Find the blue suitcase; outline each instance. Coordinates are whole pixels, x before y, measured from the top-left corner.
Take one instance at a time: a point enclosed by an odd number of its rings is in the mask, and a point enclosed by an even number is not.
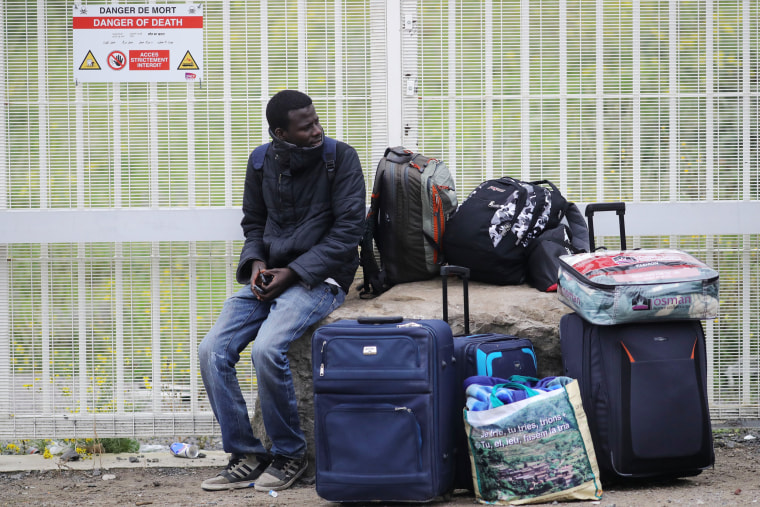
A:
[[[508,378],[513,375],[521,375],[529,377],[537,377],[537,363],[534,348],[531,339],[496,333],[470,334],[469,323],[469,296],[468,289],[469,269],[465,267],[449,265],[441,267],[443,299],[443,320],[448,322],[448,275],[454,275],[462,280],[464,300],[464,325],[465,335],[454,337],[454,352],[457,375],[457,388],[456,395],[457,417],[455,424],[455,442],[456,448],[455,489],[473,489],[473,484],[467,437],[464,426],[463,410],[466,398],[463,384],[465,379],[472,376],[486,376]]]
[[[316,463],[316,491],[322,499],[338,502],[415,502],[432,500],[452,491],[454,468],[454,425],[456,409],[453,396],[456,382],[456,373],[453,362],[453,339],[450,327],[442,320],[403,320],[398,317],[339,321],[317,328],[312,338]]]

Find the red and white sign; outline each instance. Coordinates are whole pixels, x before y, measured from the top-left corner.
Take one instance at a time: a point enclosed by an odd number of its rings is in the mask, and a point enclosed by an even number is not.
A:
[[[108,66],[113,70],[120,70],[126,67],[127,61],[126,57],[123,52],[119,51],[112,51],[108,56]]]
[[[129,55],[129,68],[136,71],[143,70],[149,71],[154,70],[170,70],[170,50],[130,50]]]
[[[74,5],[73,12],[74,47],[73,53],[74,79],[79,82],[143,82],[200,81],[203,76],[203,6],[199,4],[182,4],[143,5]]]

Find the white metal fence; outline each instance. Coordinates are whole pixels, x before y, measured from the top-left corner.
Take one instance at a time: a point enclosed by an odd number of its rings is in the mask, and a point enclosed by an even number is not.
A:
[[[721,317],[707,324],[712,414],[717,419],[760,418],[758,373],[760,313],[760,202],[758,76],[760,17],[758,1],[594,1],[264,0],[252,1],[210,0],[204,3],[204,83],[74,83],[70,2],[0,0],[0,109],[0,392],[0,437],[127,436],[216,433],[198,372],[196,349],[227,295],[235,290],[234,270],[240,245],[239,219],[245,163],[250,149],[267,138],[262,108],[274,90],[301,88],[312,96],[328,133],[357,147],[370,188],[374,167],[386,146],[401,144],[444,159],[454,171],[461,196],[485,178],[506,174],[527,179],[551,179],[575,202],[626,200],[631,245],[681,247],[717,268],[721,274]],[[252,400],[254,377],[247,357],[238,374]],[[601,222],[598,232],[612,235],[613,225]]]

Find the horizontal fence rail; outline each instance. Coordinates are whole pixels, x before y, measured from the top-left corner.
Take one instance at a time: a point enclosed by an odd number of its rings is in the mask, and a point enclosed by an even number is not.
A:
[[[163,208],[159,209],[141,208],[124,208],[120,209],[84,209],[12,210],[0,211],[0,237],[3,243],[34,243],[43,237],[47,243],[68,242],[90,242],[94,240],[105,242],[160,241],[206,241],[243,239],[240,227],[243,212],[237,208]],[[626,203],[626,232],[632,236],[650,235],[654,236],[696,234],[760,234],[760,201],[720,201],[718,202]],[[595,221],[595,231],[601,236],[617,236],[617,219],[612,220],[600,215]],[[581,212],[585,207],[585,203],[580,203]]]

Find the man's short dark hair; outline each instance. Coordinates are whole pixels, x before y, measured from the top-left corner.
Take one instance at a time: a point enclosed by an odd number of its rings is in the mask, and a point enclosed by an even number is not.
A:
[[[312,99],[307,95],[299,91],[293,90],[282,90],[275,94],[268,103],[266,109],[266,116],[271,130],[273,131],[279,127],[287,132],[289,125],[289,112],[307,107],[312,104]]]

